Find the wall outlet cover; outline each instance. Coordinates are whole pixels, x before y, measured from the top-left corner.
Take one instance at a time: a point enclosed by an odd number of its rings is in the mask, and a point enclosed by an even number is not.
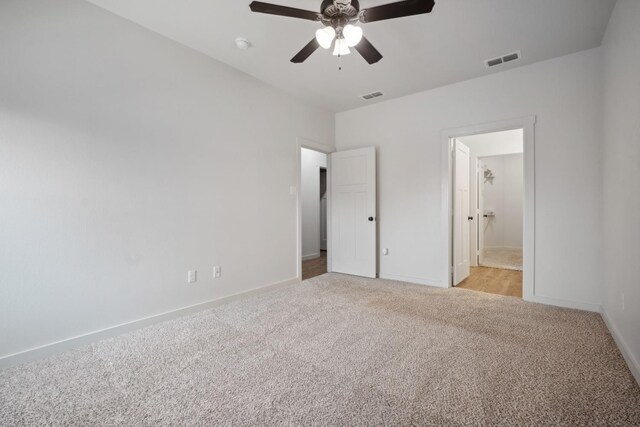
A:
[[[189,283],[193,283],[197,281],[197,271],[195,270],[189,270],[187,276],[187,282]]]

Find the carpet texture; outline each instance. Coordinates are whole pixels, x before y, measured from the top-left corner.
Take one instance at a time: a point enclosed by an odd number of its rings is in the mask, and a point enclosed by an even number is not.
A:
[[[371,425],[575,425],[640,426],[640,391],[598,314],[522,302],[518,299],[458,289],[440,289],[328,273],[298,284],[149,327],[45,359],[0,372],[0,424],[4,426],[41,425],[339,425],[348,426]]]
[[[481,265],[485,267],[522,271],[523,269],[523,253],[522,249],[506,248],[485,248],[483,251],[483,260]]]

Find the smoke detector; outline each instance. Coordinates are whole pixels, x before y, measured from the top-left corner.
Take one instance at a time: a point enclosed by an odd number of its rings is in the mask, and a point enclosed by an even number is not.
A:
[[[243,50],[245,50],[251,47],[251,43],[246,39],[241,37],[239,37],[235,39],[235,43],[238,49]]]

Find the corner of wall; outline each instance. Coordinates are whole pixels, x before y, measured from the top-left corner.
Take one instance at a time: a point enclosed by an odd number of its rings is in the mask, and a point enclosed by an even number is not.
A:
[[[640,386],[640,361],[636,359],[619,331],[611,320],[607,313],[605,308],[603,307],[601,314],[604,322],[622,355],[636,381]]]

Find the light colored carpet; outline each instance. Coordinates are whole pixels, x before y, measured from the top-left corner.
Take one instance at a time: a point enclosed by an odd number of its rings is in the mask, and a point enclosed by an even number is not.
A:
[[[523,253],[522,249],[508,248],[485,248],[482,266],[487,267],[523,271]]]
[[[327,273],[299,284],[149,327],[56,356],[0,372],[0,424],[4,426],[25,425],[339,425],[577,425],[640,426],[640,392],[598,314],[526,303],[518,299],[458,289],[438,289]]]

